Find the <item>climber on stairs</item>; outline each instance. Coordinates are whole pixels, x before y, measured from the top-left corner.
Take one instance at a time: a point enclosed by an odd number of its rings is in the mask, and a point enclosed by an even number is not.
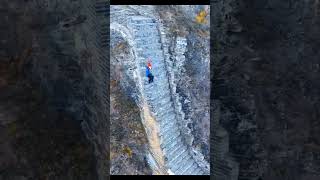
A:
[[[148,63],[146,67],[146,75],[148,78],[148,82],[151,83],[153,82],[154,77],[151,72],[152,66],[151,67],[151,63],[149,60]]]

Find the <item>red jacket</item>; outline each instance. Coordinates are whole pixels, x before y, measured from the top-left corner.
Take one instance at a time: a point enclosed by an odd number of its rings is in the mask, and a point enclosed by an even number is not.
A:
[[[147,66],[151,71],[152,68],[150,60],[147,65]]]

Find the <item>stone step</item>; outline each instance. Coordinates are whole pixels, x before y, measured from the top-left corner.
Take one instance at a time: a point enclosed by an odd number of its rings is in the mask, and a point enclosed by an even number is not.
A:
[[[194,167],[193,165],[193,168],[190,168],[186,171],[181,173],[183,173],[187,175],[197,175],[197,173],[199,173],[200,168],[198,166]]]
[[[175,114],[165,114],[161,117],[160,117],[162,120],[160,124],[159,124],[161,128],[164,128],[171,125],[172,126],[173,124],[177,125],[177,123],[175,119]]]
[[[173,160],[178,160],[178,158],[179,158],[185,153],[186,149],[184,145],[182,145],[179,149],[178,147],[178,151],[177,149],[174,153],[170,153],[169,156],[169,160],[170,158],[169,162],[171,162]]]
[[[152,24],[130,24],[129,22],[129,26],[131,26],[134,33],[137,34],[141,34],[151,32],[158,32],[154,35],[160,36],[158,28],[156,24],[155,23],[152,27]]]
[[[153,94],[158,97],[162,97],[164,93],[165,94],[166,94],[170,92],[168,88],[169,88],[169,85],[168,84],[163,82],[164,81],[163,79],[159,79],[154,77],[154,84],[157,89],[155,90],[158,91],[158,92],[153,93]],[[161,91],[162,89],[163,91],[163,92]]]
[[[145,39],[142,39],[138,40],[136,38],[134,44],[137,49],[140,53],[140,51],[146,52],[145,51],[146,46],[151,46],[154,45],[155,47],[158,42],[158,40],[154,38],[143,38]],[[162,48],[158,48],[159,50]]]
[[[198,171],[200,169],[199,165],[195,162],[190,168],[186,169],[186,171],[182,173],[187,174],[188,174],[192,175],[197,173],[197,169]]]
[[[178,127],[174,126],[171,126],[171,128],[165,128],[165,129],[161,127],[160,132],[161,135],[164,135],[163,137],[167,137],[165,135],[168,134],[177,134],[178,136],[179,129],[178,131]],[[165,120],[160,121],[162,122]],[[170,121],[167,122],[170,123]]]
[[[138,22],[130,21],[128,23],[131,27],[135,28],[146,27],[157,27],[157,23],[153,22],[149,20],[149,22],[145,21]]]
[[[174,109],[169,108],[167,112],[167,110],[159,111],[155,112],[155,114],[157,117],[161,117],[166,114],[174,114],[176,113],[172,110]]]
[[[189,175],[193,175],[192,174],[196,169],[198,166],[196,162],[194,162],[191,166],[187,167],[182,171],[181,170],[181,174]]]
[[[188,167],[192,166],[195,162],[193,158],[190,156],[189,158],[185,158],[189,160],[186,160],[180,164],[184,165],[180,168],[175,171],[179,174],[180,173],[181,175],[182,171],[185,171],[187,167]],[[183,174],[185,174],[184,172]]]
[[[129,23],[129,27],[130,25],[134,30],[139,31],[144,31],[145,29],[150,30],[157,30],[158,28],[156,23],[145,23],[141,24]]]
[[[172,131],[168,131],[168,136],[164,139],[163,144],[166,144],[164,145],[168,144],[173,143],[171,142],[176,141],[180,139],[179,135],[180,137],[180,135],[179,131],[175,130],[174,132]],[[171,133],[171,138],[170,136]]]
[[[138,56],[137,60],[139,64],[139,66],[144,66],[144,68],[147,64],[147,62],[149,58],[139,57]],[[151,59],[151,62],[153,67],[158,64],[163,64],[166,63],[162,60],[164,59]],[[143,54],[146,50],[143,48],[137,48],[137,52],[140,54]],[[162,53],[161,49],[157,49],[159,50],[152,50],[153,52]]]
[[[154,51],[161,50],[161,46],[157,45],[156,44],[155,42],[154,44],[152,44],[144,45],[144,44],[137,46],[137,48],[138,46],[137,51],[139,51],[139,53],[143,55],[147,53],[144,52],[149,51]]]
[[[155,28],[151,29],[146,29],[142,31],[133,31],[133,34],[135,38],[137,41],[144,40],[152,38],[155,39],[160,40],[161,36],[159,35],[159,31]]]
[[[156,76],[166,75],[165,76],[167,75],[167,70],[166,72],[165,66],[159,67],[159,65],[156,69],[154,66],[152,70],[151,70],[153,75]]]
[[[161,40],[160,42],[160,37],[157,33],[156,31],[150,31],[146,33],[144,32],[137,32],[139,31],[135,32],[134,39],[137,44],[141,44],[150,45],[154,43],[155,44],[159,43],[162,44]]]
[[[155,81],[155,78],[154,81],[152,83],[148,84],[148,80],[146,78],[144,83],[145,87],[145,91],[144,92],[148,97],[153,96],[156,98],[161,97],[163,97],[163,94],[167,94],[169,93],[167,89],[169,88],[167,84],[161,84],[161,80]],[[163,89],[164,89],[164,92],[158,91],[160,92],[156,92],[159,90]],[[150,87],[153,86],[155,87]]]
[[[144,32],[138,31],[134,31],[134,38],[139,38],[143,39],[144,38],[148,38],[152,37],[155,38],[155,36],[158,40],[160,37],[158,34],[158,31],[156,30],[148,30],[146,31],[142,31]]]
[[[178,158],[174,164],[181,164],[182,161],[186,158],[190,157],[189,153],[188,155],[188,150],[184,152],[184,156],[183,154],[179,159]]]
[[[178,149],[182,150],[180,149],[185,148],[180,135],[179,137],[178,135],[178,137],[173,140],[177,142],[178,143],[173,146],[168,147],[165,149],[167,153],[166,154],[167,158],[171,158],[176,156],[175,155],[179,154],[179,152],[175,152],[175,154],[173,151]]]
[[[160,115],[155,115],[158,117],[163,120],[162,121],[160,124],[159,124],[161,128],[167,126],[166,124],[170,122],[169,121],[177,122],[175,118],[176,118],[175,113],[173,113],[173,111],[166,110],[162,110],[162,112],[166,112],[168,113],[163,113]]]
[[[151,95],[147,96],[148,100],[155,101],[159,99],[167,98],[171,98],[170,92],[168,91],[160,91],[162,92],[156,95],[158,96]]]
[[[185,171],[189,168],[193,166],[195,164],[194,160],[190,157],[190,158],[187,162],[187,163],[182,164],[181,169],[180,167],[177,171],[176,169],[176,174],[181,175],[183,175],[187,174],[183,171]]]
[[[170,97],[166,97],[160,98],[162,96],[157,96],[160,97],[156,100],[152,102],[156,102],[154,103],[160,107],[163,107],[165,104],[172,103],[171,98]]]
[[[161,122],[159,123],[160,131],[160,132],[164,132],[163,133],[167,131],[168,126],[172,126],[177,125],[177,123],[175,119],[174,118],[175,116],[171,114],[166,114],[168,115],[165,115],[161,117],[160,116]]]
[[[166,97],[165,95],[166,95],[170,94],[169,87],[169,86],[165,81],[164,79],[158,79],[156,82],[155,80],[155,76],[153,79],[153,82],[157,89],[154,90],[156,91],[150,92],[147,93],[151,95],[149,97],[151,96],[159,98],[160,101],[162,99],[160,98],[164,98]],[[167,96],[167,97],[169,97],[170,99],[171,96]]]
[[[177,134],[173,135],[171,136],[173,137],[170,137],[162,143],[162,145],[165,149],[163,150],[166,150],[167,154],[171,148],[177,144],[174,143],[179,143],[176,141],[179,141],[177,140],[181,138],[179,136],[181,135],[175,135]]]
[[[162,126],[160,131],[163,133],[165,133],[173,129],[174,126],[177,126],[177,122],[176,124],[175,120],[171,119],[173,120],[168,119],[170,120],[166,120],[162,119],[161,122],[166,121],[168,122],[163,126]]]
[[[161,60],[163,59],[163,55],[161,54],[155,54],[151,55],[147,54],[138,54],[139,57],[148,58],[154,59]]]
[[[157,32],[149,32],[151,33],[143,34],[138,34],[134,35],[134,39],[140,39],[144,41],[137,40],[137,44],[139,44],[139,46],[137,46],[142,48],[143,44],[146,48],[147,45],[158,44],[160,43],[161,45],[160,41],[160,37],[158,36],[152,35]],[[159,48],[160,50],[162,46],[160,46]]]
[[[152,50],[161,50],[162,46],[161,43],[157,42],[150,44],[145,44],[141,43],[137,48],[137,50],[141,51]]]
[[[133,23],[138,23],[136,24],[141,23],[153,23],[157,22],[153,19],[148,17],[142,16],[131,16],[129,19],[130,22]]]
[[[164,84],[160,82],[160,80],[156,82],[154,80],[153,83],[148,84],[150,83],[147,82],[148,80],[147,76],[145,79],[145,84],[144,82],[145,88],[146,91],[144,91],[148,98],[149,97],[153,97],[153,99],[156,98],[160,98],[164,97],[164,95],[170,94],[170,91],[167,89],[165,88],[168,88],[167,84]],[[151,86],[155,86],[155,88],[158,88],[154,90],[156,91],[149,91]],[[164,91],[159,91],[162,90]]]
[[[169,153],[166,154],[167,158],[170,159],[171,159],[177,156],[181,153],[182,149],[183,149],[185,148],[183,143],[180,139],[180,143],[172,149],[170,149]]]
[[[171,139],[173,140],[169,142],[169,141],[166,143],[162,144],[162,148],[165,153],[168,154],[170,153],[170,149],[171,149],[176,146],[178,146],[179,142],[180,144],[181,142],[174,139]]]
[[[176,134],[171,134],[171,137],[167,136],[166,137],[162,139],[161,143],[163,147],[167,146],[168,144],[172,143],[172,139],[173,140],[179,136],[181,135],[179,134],[174,133]]]
[[[191,157],[189,156],[184,157],[186,158],[181,159],[181,161],[177,163],[176,162],[176,166],[173,166],[172,169],[174,173],[175,173],[187,165],[187,163],[192,163],[190,161]]]
[[[164,116],[164,113],[161,114],[163,115],[158,115],[155,113],[153,114],[159,119],[161,119],[161,122],[160,123],[166,123],[163,121],[167,121],[169,120],[165,118],[161,118]],[[165,111],[160,111],[163,112],[164,112]],[[161,124],[159,124],[159,125],[160,125]],[[162,126],[161,127],[162,129]]]
[[[155,50],[145,51],[143,48],[142,51],[137,51],[143,55],[150,56],[158,57],[162,56],[163,57],[162,54],[163,56],[163,53],[161,49]],[[155,58],[151,58],[152,60],[156,60]],[[146,59],[150,58],[148,57],[149,58],[144,58]],[[161,59],[162,60],[164,58],[161,58]]]
[[[148,58],[156,60],[163,60],[163,55],[159,53],[151,53],[147,52],[144,52],[136,54],[140,57],[148,59],[146,58]]]
[[[158,75],[157,74],[153,74],[154,78],[154,80],[157,79],[157,81],[163,80],[166,84],[168,81],[168,76],[164,73]]]
[[[162,135],[160,131],[161,141],[161,143],[166,143],[164,142],[169,141],[174,138],[180,135],[180,132],[178,131],[172,131],[171,133],[163,134]]]
[[[164,109],[163,108],[163,107],[167,107],[167,104],[168,103],[171,103],[173,103],[172,102],[168,100],[166,103],[162,103],[158,101],[163,101],[163,99],[168,98],[170,99],[170,96],[163,96],[169,94],[171,94],[166,90],[165,90],[162,92],[157,90],[164,88],[166,88],[169,86],[158,86],[156,82],[154,80],[153,83],[146,85],[145,92],[144,90],[146,97],[147,95],[147,100],[151,102],[153,104],[157,106],[162,106],[158,108]],[[146,78],[145,83],[147,84],[148,83]],[[150,87],[153,86],[155,87]]]
[[[179,126],[178,125],[175,119],[171,117],[175,117],[173,116],[168,115],[169,118],[165,119],[166,118],[161,118],[161,123],[160,127],[163,128],[159,131],[164,132],[166,132],[171,129],[175,126]]]
[[[188,150],[185,148],[183,148],[181,152],[175,157],[171,159],[170,158],[167,164],[169,164],[167,165],[171,167],[171,165],[173,165],[179,160],[182,158],[183,158],[187,155],[189,154],[184,153]]]
[[[161,122],[159,123],[160,131],[162,134],[166,131],[163,130],[164,125],[168,124],[172,124],[173,122],[172,123],[169,119],[165,118],[160,118],[162,117],[158,118],[161,119]]]
[[[148,45],[149,47],[155,45],[153,46],[157,46],[158,42],[159,44],[159,39],[155,37],[147,37],[145,38],[141,38],[135,39],[135,42],[134,43],[137,48],[141,50],[141,49],[144,50],[145,50],[144,47],[145,49]],[[161,49],[161,45],[158,49],[160,50]]]
[[[204,173],[198,165],[193,171],[193,174],[198,175],[204,175]]]
[[[146,27],[145,28],[141,26],[142,27],[134,27],[131,31],[135,39],[141,39],[150,37],[154,37],[158,40],[160,41],[161,35],[160,37],[159,32],[157,28],[155,27],[152,28]]]
[[[144,88],[146,91],[144,92],[147,92],[155,87],[155,84],[154,83],[150,83],[149,85],[148,80],[148,78],[147,77],[143,77],[142,80],[144,81],[143,86],[144,84]]]
[[[158,61],[163,60],[163,55],[161,54],[154,54],[153,52],[153,54],[142,52],[141,53],[137,53],[137,55],[138,57],[148,59],[149,58],[155,60],[160,60]]]
[[[197,168],[195,172],[195,175],[203,175],[205,173],[199,168]]]
[[[157,90],[161,91],[159,90],[169,91],[169,86],[168,82],[164,79],[161,79],[156,76],[154,76],[154,82],[158,89]],[[162,93],[158,93],[156,94],[160,94]]]

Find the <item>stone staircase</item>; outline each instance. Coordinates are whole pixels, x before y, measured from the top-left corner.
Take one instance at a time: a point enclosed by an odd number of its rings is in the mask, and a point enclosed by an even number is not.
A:
[[[165,67],[163,53],[161,49],[160,37],[157,28],[157,24],[153,19],[140,16],[131,16],[130,20],[128,25],[133,29],[133,36],[138,51],[137,55],[138,57],[140,73],[144,80],[143,89],[146,99],[159,124],[160,128],[161,147],[165,155],[167,168],[171,170],[174,174],[182,175],[187,174],[196,175],[205,174],[202,170],[192,158],[189,153],[188,147],[184,143],[178,126],[169,88],[167,72]],[[151,58],[153,66],[152,72],[154,76],[154,83],[149,84],[145,75],[146,58]]]
[[[124,21],[122,21],[123,25],[130,28],[132,36],[133,45],[136,51],[136,59],[138,67],[138,74],[141,78],[142,82],[142,93],[156,120],[159,126],[160,145],[165,157],[165,163],[167,170],[177,175],[199,175],[210,174],[207,170],[202,169],[199,165],[193,158],[190,150],[184,141],[182,134],[181,134],[171,96],[167,72],[165,65],[159,31],[157,22],[153,19],[148,17],[130,14],[130,16]],[[146,76],[145,75],[146,62],[147,58],[151,58],[153,67],[152,72],[154,76],[154,83],[149,84]]]

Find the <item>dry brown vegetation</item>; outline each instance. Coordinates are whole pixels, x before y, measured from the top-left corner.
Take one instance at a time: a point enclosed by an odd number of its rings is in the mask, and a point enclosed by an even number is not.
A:
[[[152,174],[151,170],[146,163],[147,163],[144,158],[145,156],[145,149],[148,143],[144,128],[141,122],[140,111],[132,99],[125,94],[120,87],[119,81],[120,76],[115,77],[111,76],[110,93],[111,105],[110,138],[110,146],[111,174],[124,174],[128,175],[139,174]],[[118,73],[112,72],[116,74]],[[111,69],[115,70],[114,68]]]

